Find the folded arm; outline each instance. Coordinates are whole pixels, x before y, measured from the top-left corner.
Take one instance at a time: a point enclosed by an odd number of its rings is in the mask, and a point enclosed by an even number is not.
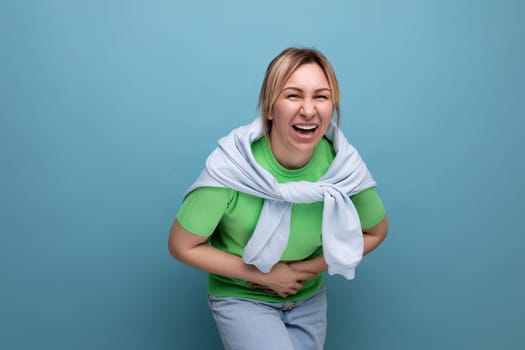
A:
[[[375,249],[383,242],[386,237],[388,229],[388,221],[386,215],[376,226],[374,226],[363,230],[364,248],[363,255],[366,255]],[[314,258],[306,260],[288,263],[293,270],[303,272],[309,272],[317,274],[324,272],[328,270],[328,265],[327,265],[323,255],[322,254]]]
[[[301,281],[314,278],[316,274],[305,271],[297,271],[293,270],[286,264],[280,263],[274,266],[269,273],[262,273],[255,266],[244,263],[241,257],[220,250],[208,244],[208,237],[196,235],[186,230],[175,220],[170,231],[168,245],[170,253],[174,258],[184,263],[207,272],[227,277],[245,280],[257,285],[262,285],[266,286],[273,291],[283,297],[295,294],[303,287]]]

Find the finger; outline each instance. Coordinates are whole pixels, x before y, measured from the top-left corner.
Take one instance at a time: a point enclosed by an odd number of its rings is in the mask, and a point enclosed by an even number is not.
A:
[[[296,290],[301,290],[303,287],[303,285],[301,281],[297,281],[291,288],[295,289]]]

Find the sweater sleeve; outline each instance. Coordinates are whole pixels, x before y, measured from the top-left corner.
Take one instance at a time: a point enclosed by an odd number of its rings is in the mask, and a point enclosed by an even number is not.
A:
[[[216,228],[225,212],[231,199],[230,190],[226,188],[210,187],[199,187],[188,194],[178,212],[176,217],[180,225],[185,229],[190,232],[200,236],[210,236]]]
[[[375,226],[381,222],[385,215],[385,210],[382,202],[377,192],[375,187],[364,190],[350,197],[358,213],[362,228],[365,229],[370,228]]]

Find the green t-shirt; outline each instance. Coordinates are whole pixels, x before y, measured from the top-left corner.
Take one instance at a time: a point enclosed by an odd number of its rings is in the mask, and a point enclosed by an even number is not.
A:
[[[256,227],[265,199],[227,188],[200,187],[188,194],[177,214],[177,220],[184,229],[197,235],[210,237],[210,244],[217,248],[242,257],[244,248]],[[304,204],[292,203],[289,240],[281,259],[283,261],[293,261],[311,258],[322,253],[321,235],[323,202]],[[316,182],[325,174],[335,156],[334,150],[330,141],[324,137],[318,144],[311,159],[304,167],[294,170],[286,169],[277,162],[272,153],[267,139],[263,137],[252,143],[252,151],[257,163],[271,173],[279,183],[302,180]],[[323,274],[312,280],[304,281],[302,290],[295,295],[284,298],[266,293],[259,289],[252,288],[246,281],[209,274],[208,291],[210,295],[248,298],[267,301],[300,300],[312,295],[321,287],[323,280]],[[363,230],[375,226],[382,220],[385,214],[384,207],[374,187],[350,197],[359,215]]]

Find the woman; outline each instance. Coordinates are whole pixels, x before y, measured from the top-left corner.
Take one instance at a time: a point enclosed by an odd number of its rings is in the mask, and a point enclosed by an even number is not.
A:
[[[219,142],[219,146],[208,158],[205,169],[188,191],[172,227],[169,238],[170,253],[180,261],[209,273],[209,304],[225,349],[323,349],[326,331],[326,295],[322,273],[340,274],[349,279],[354,278],[354,270],[363,255],[373,250],[384,240],[387,230],[387,221],[383,205],[375,189],[375,183],[357,152],[346,140],[339,129],[339,86],[331,65],[319,51],[311,49],[289,48],[280,53],[268,66],[259,97],[261,116],[250,124],[234,130]]]

